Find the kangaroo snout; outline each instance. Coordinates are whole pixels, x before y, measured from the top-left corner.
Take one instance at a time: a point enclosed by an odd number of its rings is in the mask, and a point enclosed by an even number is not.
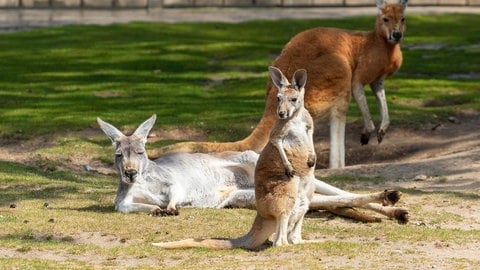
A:
[[[278,116],[281,120],[282,119],[288,118],[288,111],[280,111],[278,112]]]
[[[402,40],[403,36],[402,32],[400,31],[393,31],[391,35],[391,38],[390,39],[395,42],[400,42]]]
[[[138,173],[139,172],[135,169],[126,169],[124,172],[125,177],[129,179],[131,183],[133,183]]]

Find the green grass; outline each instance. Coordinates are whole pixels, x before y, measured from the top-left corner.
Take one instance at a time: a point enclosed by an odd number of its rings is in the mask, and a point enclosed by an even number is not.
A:
[[[309,218],[305,220],[304,234],[307,239],[324,239],[321,243],[270,249],[260,252],[234,251],[214,251],[203,249],[164,251],[149,246],[151,241],[165,241],[190,237],[235,237],[247,232],[255,213],[250,210],[183,209],[178,217],[153,218],[145,214],[124,215],[114,211],[113,204],[116,188],[116,176],[82,172],[65,166],[80,158],[112,165],[112,150],[108,139],[99,132],[95,119],[100,117],[126,130],[131,130],[153,113],[159,117],[154,129],[188,128],[202,130],[210,140],[236,140],[246,136],[262,115],[268,66],[291,37],[302,30],[318,26],[330,26],[354,29],[370,29],[373,25],[373,16],[346,19],[259,21],[235,24],[217,23],[134,23],[105,26],[66,26],[0,34],[0,141],[6,145],[22,144],[36,137],[46,139],[25,163],[0,161],[0,253],[8,251],[14,256],[0,256],[0,265],[8,269],[38,269],[159,268],[322,268],[349,269],[356,258],[369,258],[373,263],[363,262],[353,267],[377,269],[380,265],[401,268],[406,255],[417,268],[445,262],[445,267],[467,268],[480,266],[480,261],[450,258],[434,261],[422,248],[434,241],[449,243],[453,246],[472,245],[480,238],[479,231],[444,228],[444,224],[460,222],[462,217],[453,212],[436,213],[417,205],[411,205],[412,214],[423,218],[428,226],[400,226],[391,221],[370,225],[364,225],[340,219],[329,221],[320,218]],[[393,125],[419,125],[452,115],[480,111],[480,62],[480,27],[480,15],[410,15],[408,19],[408,29],[404,45],[404,63],[400,71],[386,82],[387,96]],[[448,193],[424,193],[414,190],[401,190],[410,197],[423,196],[425,204],[472,203],[479,197]],[[366,179],[331,177],[340,186],[355,182],[382,183],[383,178]],[[352,104],[349,113],[349,122],[360,118],[356,106]],[[452,74],[476,74],[475,78],[453,79]],[[373,96],[368,94],[372,113],[378,115]],[[437,49],[421,49],[419,45],[432,45],[441,44]],[[410,248],[396,248],[394,243],[406,243]],[[156,144],[173,143],[167,139]]]
[[[123,125],[134,125],[154,113],[158,113],[157,127],[167,129],[182,125],[209,131],[212,140],[236,140],[248,134],[252,125],[256,124],[262,113],[267,72],[267,68],[287,41],[297,32],[320,25],[369,30],[373,25],[372,16],[341,20],[265,21],[236,24],[214,23],[192,24],[135,23],[106,26],[72,26],[49,28],[1,35],[0,44],[0,86],[0,112],[2,116],[0,133],[3,138],[26,139],[39,135],[96,127],[95,118],[99,116]],[[474,15],[456,15],[430,16],[412,15],[409,20],[404,52],[404,64],[399,73],[387,81],[386,86],[392,120],[400,123],[429,122],[433,115],[442,116],[460,112],[466,108],[480,109],[478,79],[449,79],[450,74],[479,73],[480,37],[480,30],[468,25],[478,25],[480,19]],[[419,106],[419,101],[450,100],[453,96],[455,100],[443,106]],[[442,44],[439,50],[408,49],[413,44]],[[357,106],[351,106],[350,118],[358,118]],[[369,94],[372,110],[376,112],[375,102]]]

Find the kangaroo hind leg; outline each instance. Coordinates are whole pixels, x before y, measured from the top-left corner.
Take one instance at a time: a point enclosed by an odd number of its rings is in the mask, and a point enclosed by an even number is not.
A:
[[[289,214],[287,213],[283,213],[276,219],[277,223],[277,227],[274,241],[273,242],[273,246],[281,246],[288,245],[288,240],[287,236],[288,232]]]

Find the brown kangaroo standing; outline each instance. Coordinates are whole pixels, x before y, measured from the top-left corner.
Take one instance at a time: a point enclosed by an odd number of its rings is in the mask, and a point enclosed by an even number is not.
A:
[[[304,216],[310,205],[314,208],[321,205],[333,210],[337,209],[344,214],[349,215],[345,210],[354,205],[366,205],[372,202],[381,202],[385,205],[391,205],[398,200],[400,193],[395,191],[386,191],[369,195],[345,194],[312,198],[316,187],[314,172],[315,158],[313,140],[313,120],[308,112],[304,107],[304,88],[306,81],[306,71],[302,69],[295,71],[291,85],[279,69],[270,66],[270,74],[273,82],[278,89],[277,100],[277,120],[274,125],[267,144],[259,156],[255,169],[254,184],[257,215],[249,232],[244,236],[233,239],[188,239],[171,242],[152,243],[153,245],[165,248],[180,248],[203,247],[218,249],[242,248],[247,249],[258,249],[275,232],[274,246],[302,243],[301,231]]]
[[[402,64],[402,54],[399,45],[406,27],[404,14],[408,0],[400,0],[394,4],[389,4],[384,0],[377,0],[377,6],[379,10],[374,29],[370,31],[355,31],[333,28],[315,28],[299,33],[289,41],[273,64],[282,70],[287,77],[291,76],[295,70],[302,68],[306,69],[309,75],[309,81],[305,87],[305,106],[314,118],[330,117],[330,168],[345,167],[345,153],[344,140],[347,109],[352,93],[361,111],[365,124],[361,138],[362,145],[368,143],[370,134],[376,129],[370,115],[365,97],[364,86],[369,84],[377,99],[382,119],[377,134],[377,138],[380,143],[389,125],[389,118],[388,111],[383,83],[386,78],[396,72]],[[259,153],[268,141],[270,131],[275,123],[277,91],[273,82],[269,80],[267,87],[265,111],[258,125],[248,137],[240,141],[223,143],[207,142],[185,142],[172,145],[151,152],[150,156],[154,157],[169,152],[214,152],[232,150],[236,151],[253,150]]]
[[[277,101],[277,112],[278,118],[271,132],[269,141],[259,156],[255,170],[255,192],[257,211],[257,215],[251,229],[246,235],[239,238],[226,240],[208,239],[200,240],[188,239],[176,242],[154,243],[154,245],[166,248],[203,247],[218,249],[238,248],[253,249],[258,248],[276,231],[273,246],[278,246],[302,242],[301,229],[304,215],[308,209],[315,189],[314,178],[314,170],[315,158],[313,140],[313,121],[309,113],[304,107],[304,86],[306,82],[306,71],[302,69],[295,71],[291,85],[280,70],[274,67],[269,67],[270,73],[273,82],[278,88]]]

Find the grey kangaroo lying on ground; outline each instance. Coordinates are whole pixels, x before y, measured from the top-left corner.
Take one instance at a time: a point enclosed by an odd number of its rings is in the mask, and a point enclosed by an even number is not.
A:
[[[237,152],[223,152],[206,154],[200,153],[174,153],[163,156],[153,161],[148,159],[145,148],[147,137],[156,120],[154,115],[138,127],[131,136],[127,136],[112,125],[103,121],[99,117],[97,120],[101,128],[111,140],[115,148],[115,165],[119,174],[119,183],[115,203],[115,209],[124,213],[145,212],[157,215],[176,215],[178,207],[217,208],[231,207],[236,208],[255,208],[254,171],[259,155],[253,151]],[[408,212],[405,208],[381,205],[394,203],[402,196],[400,192],[386,193],[382,192],[368,195],[360,195],[345,191],[315,179],[315,192],[310,203],[310,210],[327,210],[337,214],[365,222],[377,222],[381,219],[356,210],[352,207],[359,207],[369,209],[404,223],[408,221]],[[376,196],[376,203],[366,203],[364,198],[371,198]]]

